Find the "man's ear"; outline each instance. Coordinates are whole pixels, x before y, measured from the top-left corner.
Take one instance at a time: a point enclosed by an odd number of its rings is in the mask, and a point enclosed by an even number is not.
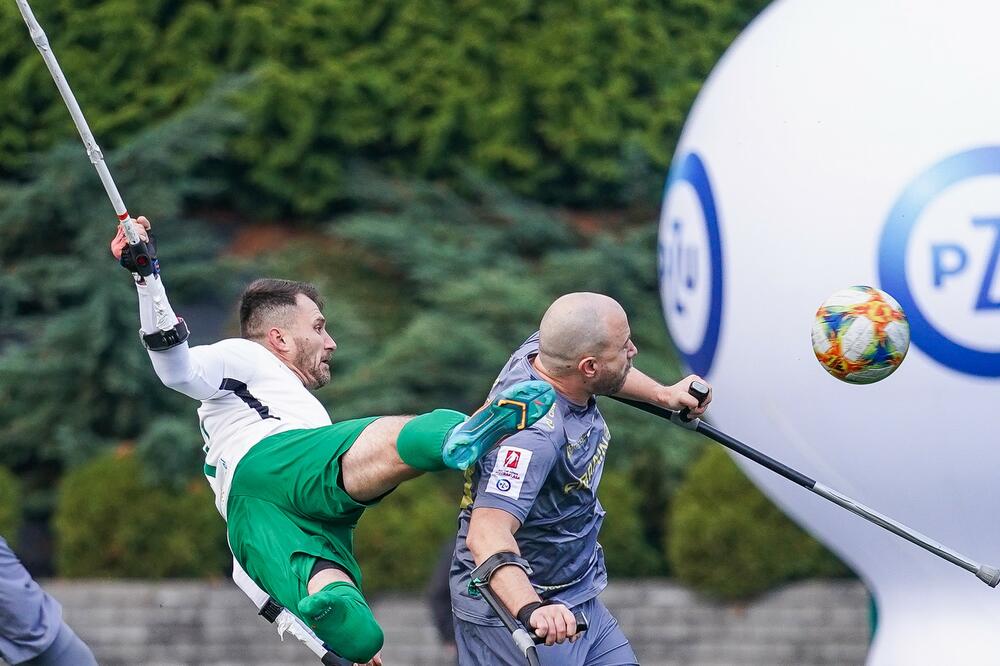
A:
[[[272,327],[267,331],[266,340],[269,347],[276,351],[288,351],[289,347],[286,337],[282,330],[276,327]]]
[[[585,357],[579,361],[578,368],[584,378],[591,379],[597,376],[598,370],[597,361],[595,357]]]

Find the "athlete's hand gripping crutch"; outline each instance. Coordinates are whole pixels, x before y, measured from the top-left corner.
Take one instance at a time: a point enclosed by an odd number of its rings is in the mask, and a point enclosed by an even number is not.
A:
[[[545,643],[545,638],[537,636],[531,627],[516,619],[497,597],[490,586],[490,580],[496,571],[505,566],[517,566],[530,575],[533,571],[527,561],[511,552],[500,552],[489,557],[471,572],[469,591],[472,596],[481,595],[510,633],[513,641],[524,655],[530,666],[539,666],[536,644]],[[574,613],[577,635],[586,631],[588,627],[588,619],[582,611]]]
[[[697,418],[690,419],[686,409],[676,412],[646,403],[615,397],[614,399],[665,419],[706,436],[793,482],[877,525],[974,574],[981,580],[991,587],[996,587],[1000,580],[1000,572],[997,568],[979,563],[929,538],[837,491],[816,481],[722,432]],[[699,381],[692,381],[689,392],[701,402],[709,395],[709,388]]]

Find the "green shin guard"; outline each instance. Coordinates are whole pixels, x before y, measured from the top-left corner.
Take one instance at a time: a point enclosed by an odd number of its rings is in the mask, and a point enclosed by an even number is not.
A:
[[[467,418],[464,414],[452,410],[438,409],[411,419],[403,426],[397,439],[397,450],[402,461],[411,467],[424,471],[438,471],[448,468],[442,458],[442,446],[451,430]]]
[[[297,605],[300,615],[321,640],[340,656],[353,662],[363,664],[369,662],[383,645],[384,636],[369,607],[358,589],[348,582],[338,581],[329,584],[319,591],[302,599]]]

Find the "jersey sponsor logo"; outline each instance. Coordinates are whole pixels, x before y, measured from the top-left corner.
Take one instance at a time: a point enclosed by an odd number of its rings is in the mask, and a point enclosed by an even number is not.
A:
[[[529,466],[533,451],[511,446],[501,446],[499,450],[486,488],[486,492],[514,499],[519,499],[521,488]]]
[[[602,467],[606,456],[610,441],[610,431],[605,431],[595,453],[588,464],[583,475],[575,481],[565,484],[563,490],[564,494],[569,494],[580,490],[591,489],[594,479],[598,474]]]
[[[589,429],[581,435],[575,440],[568,440],[565,449],[566,456],[568,460],[572,460],[572,456],[580,449],[589,442],[592,429]]]

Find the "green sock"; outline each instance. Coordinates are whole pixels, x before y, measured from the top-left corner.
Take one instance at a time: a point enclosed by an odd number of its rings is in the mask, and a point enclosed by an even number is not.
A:
[[[304,598],[298,604],[299,614],[309,625],[320,639],[339,655],[356,663],[367,663],[382,648],[384,636],[370,609],[359,590],[348,582],[338,581],[327,585],[320,591]]]
[[[442,450],[445,440],[452,429],[466,419],[466,415],[456,411],[444,409],[439,409],[418,416],[405,423],[397,439],[397,450],[404,463],[422,471],[439,471],[447,468],[442,459]]]

